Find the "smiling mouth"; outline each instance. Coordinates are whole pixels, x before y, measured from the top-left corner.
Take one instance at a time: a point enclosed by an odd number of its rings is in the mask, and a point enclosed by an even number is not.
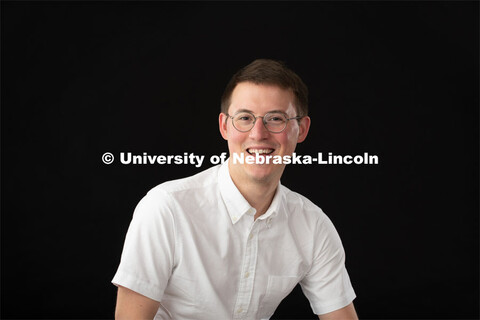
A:
[[[276,149],[266,148],[247,148],[246,151],[251,155],[256,155],[254,154],[263,155],[267,155],[272,154],[275,150]]]

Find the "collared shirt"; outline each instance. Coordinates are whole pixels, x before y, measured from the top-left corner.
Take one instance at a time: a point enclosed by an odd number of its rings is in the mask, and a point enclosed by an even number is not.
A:
[[[279,184],[271,204],[267,212],[254,220],[255,210],[245,199],[234,184],[229,174],[228,161],[188,178],[166,182],[150,190],[137,206],[127,234],[120,264],[112,282],[137,292],[162,303],[154,319],[268,319],[283,300],[299,282],[315,314],[324,314],[348,305],[355,297],[344,263],[345,257],[341,241],[332,223],[321,209],[304,197]]]

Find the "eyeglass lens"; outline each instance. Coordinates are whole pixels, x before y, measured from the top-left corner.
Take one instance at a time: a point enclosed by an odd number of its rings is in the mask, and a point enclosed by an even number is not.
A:
[[[286,127],[287,119],[284,114],[280,113],[272,112],[274,113],[268,113],[263,117],[263,121],[267,129],[272,132],[281,132]],[[255,119],[254,115],[247,112],[242,112],[237,114],[233,118],[233,123],[236,129],[240,131],[248,131],[252,129],[255,123]]]

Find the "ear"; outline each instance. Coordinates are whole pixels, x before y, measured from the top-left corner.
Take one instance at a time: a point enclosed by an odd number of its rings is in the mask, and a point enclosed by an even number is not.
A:
[[[306,138],[308,134],[311,122],[311,119],[307,116],[306,116],[302,118],[299,123],[299,133],[297,141],[297,143],[299,143],[303,142]]]
[[[228,116],[226,114],[222,113],[220,113],[219,116],[219,129],[222,136],[225,140],[228,140],[227,135],[228,120]]]

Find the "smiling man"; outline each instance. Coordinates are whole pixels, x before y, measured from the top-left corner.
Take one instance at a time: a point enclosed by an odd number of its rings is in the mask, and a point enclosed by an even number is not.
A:
[[[233,155],[255,156],[257,160],[261,158],[292,155],[297,144],[305,140],[309,130],[307,88],[300,78],[283,64],[276,61],[263,59],[254,61],[233,76],[223,93],[219,125],[221,135],[228,143],[230,157],[228,161],[191,177],[164,183],[151,190],[139,203],[128,231],[119,268],[112,282],[118,286],[116,317],[120,319],[251,319],[269,319],[279,304],[299,282],[313,310],[322,319],[357,319],[352,301],[355,297],[344,263],[345,255],[339,236],[331,222],[321,209],[304,197],[279,184],[286,164],[236,162]]]

